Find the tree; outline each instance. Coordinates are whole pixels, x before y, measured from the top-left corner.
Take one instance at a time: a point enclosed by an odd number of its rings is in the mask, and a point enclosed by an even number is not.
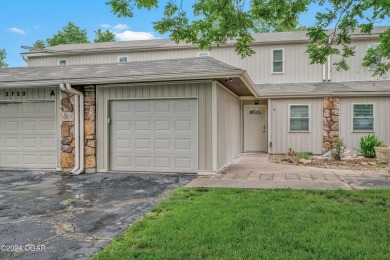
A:
[[[37,40],[33,45],[33,47],[38,49],[42,49],[47,47],[45,42],[42,40]]]
[[[95,37],[94,41],[95,43],[100,42],[115,42],[115,34],[111,31],[107,30],[103,31],[100,29],[94,31],[95,33]]]
[[[363,34],[371,34],[374,25],[384,20],[390,16],[390,4],[388,0],[362,0],[358,1],[350,0],[254,0],[247,1],[243,0],[196,0],[192,6],[194,18],[190,20],[189,16],[182,5],[184,1],[169,0],[164,6],[164,16],[161,20],[154,23],[155,30],[162,34],[169,33],[171,38],[176,42],[183,41],[198,45],[202,49],[211,48],[212,45],[224,45],[229,39],[236,39],[235,50],[243,58],[255,53],[250,47],[254,40],[251,34],[259,28],[259,22],[265,29],[269,25],[276,25],[282,28],[294,28],[297,24],[298,18],[301,13],[308,11],[309,5],[314,4],[326,10],[317,12],[315,25],[308,29],[308,36],[311,42],[308,46],[307,51],[313,63],[325,64],[328,56],[332,54],[340,56],[340,60],[334,63],[338,69],[348,69],[347,58],[355,54],[354,48],[351,44],[351,38],[350,33],[359,28]],[[374,74],[383,75],[390,69],[390,28],[381,34],[378,47],[369,51],[364,60],[363,66],[377,65]],[[145,8],[149,10],[153,8],[158,8],[159,0],[112,0],[106,3],[111,6],[113,13],[120,17],[132,17],[134,8]]]
[[[87,33],[86,29],[82,29],[71,22],[67,22],[69,23],[60,31],[56,34],[46,40],[46,41],[42,40],[38,40],[33,44],[33,48],[40,49],[57,45],[64,44],[70,44],[89,43],[90,41],[88,40]],[[115,42],[115,34],[108,30],[104,30],[99,29],[95,31],[95,37],[94,42]]]
[[[54,46],[62,44],[72,44],[89,43],[90,41],[88,40],[87,33],[86,29],[82,29],[71,22],[67,22],[69,23],[59,31],[50,38],[47,39],[46,42],[42,40],[37,40],[33,45],[34,48],[44,48],[52,46]]]
[[[87,33],[86,29],[82,29],[71,22],[69,22],[66,26],[62,28],[62,31],[60,31],[51,38],[48,38],[46,41],[49,46],[53,46],[63,44],[72,44],[89,43],[90,41],[88,40]]]
[[[0,68],[5,68],[9,66],[7,65],[9,64],[5,63],[6,55],[7,54],[5,49],[1,49],[3,50],[0,50]]]

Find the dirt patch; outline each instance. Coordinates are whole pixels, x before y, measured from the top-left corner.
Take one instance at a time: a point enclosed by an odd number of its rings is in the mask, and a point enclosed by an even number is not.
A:
[[[387,164],[382,163],[378,163],[375,159],[366,158],[354,160],[347,160],[337,161],[329,159],[317,159],[314,156],[309,159],[301,159],[297,157],[292,158],[291,156],[285,155],[270,155],[268,159],[269,162],[282,164],[289,165],[305,166],[323,168],[337,169],[354,170],[376,170],[380,171],[387,168]]]

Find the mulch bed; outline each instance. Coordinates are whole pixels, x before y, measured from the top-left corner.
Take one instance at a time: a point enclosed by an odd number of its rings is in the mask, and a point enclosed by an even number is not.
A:
[[[379,163],[376,162],[376,159],[372,158],[365,158],[353,160],[347,160],[337,161],[329,159],[318,159],[312,158],[308,160],[301,159],[296,157],[292,157],[287,155],[269,155],[268,161],[274,163],[278,163],[288,165],[308,166],[313,167],[323,168],[338,169],[361,170],[383,170],[387,168],[387,164]]]

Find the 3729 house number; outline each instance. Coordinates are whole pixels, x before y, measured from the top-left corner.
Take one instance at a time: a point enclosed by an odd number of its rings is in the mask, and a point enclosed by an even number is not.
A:
[[[4,95],[7,97],[22,96],[26,96],[26,91],[5,91]]]

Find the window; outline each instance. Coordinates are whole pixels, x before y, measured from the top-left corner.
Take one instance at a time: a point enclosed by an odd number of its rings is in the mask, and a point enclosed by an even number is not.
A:
[[[65,59],[62,59],[58,60],[58,65],[63,66],[65,66],[67,64],[67,60]]]
[[[209,56],[209,52],[198,52],[198,57],[208,57]]]
[[[377,49],[378,44],[376,43],[374,44],[369,44],[369,49],[375,49],[373,50]],[[377,64],[370,64],[370,65],[369,69],[371,70],[375,70],[377,68]],[[377,57],[377,62],[381,62],[382,61],[382,57]]]
[[[278,50],[273,50],[273,67],[272,72],[275,73],[283,73],[283,49],[276,49]]]
[[[290,105],[289,108],[289,131],[292,132],[308,132],[309,130],[309,106],[307,105]]]
[[[353,104],[353,131],[356,132],[365,132],[369,131],[370,132],[374,131],[374,105],[372,104]]]
[[[124,63],[128,62],[128,57],[126,56],[119,56],[118,59],[119,63]]]

